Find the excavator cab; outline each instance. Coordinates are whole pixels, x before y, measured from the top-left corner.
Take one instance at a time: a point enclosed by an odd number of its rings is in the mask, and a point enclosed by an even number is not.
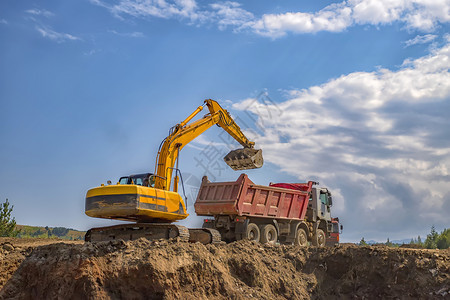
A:
[[[119,180],[119,184],[122,185],[131,184],[138,185],[142,186],[153,187],[154,183],[154,175],[151,173],[142,173],[144,174],[139,174],[121,177]]]

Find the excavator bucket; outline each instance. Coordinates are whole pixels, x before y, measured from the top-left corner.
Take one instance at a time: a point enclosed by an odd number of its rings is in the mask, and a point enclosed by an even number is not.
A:
[[[260,149],[242,148],[244,149],[239,149],[231,151],[224,157],[224,161],[234,170],[240,170],[253,169],[262,167],[263,163],[262,150]]]

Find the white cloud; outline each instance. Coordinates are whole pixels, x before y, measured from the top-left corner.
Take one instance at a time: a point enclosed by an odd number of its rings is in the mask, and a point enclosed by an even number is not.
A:
[[[0,19],[0,24],[8,25],[6,24],[8,24],[7,20],[3,19]]]
[[[202,23],[211,22],[216,24],[222,31],[229,27],[236,31],[247,29],[260,35],[275,38],[283,36],[289,33],[313,33],[321,31],[340,32],[352,26],[359,25],[373,25],[377,26],[390,24],[394,22],[402,22],[408,30],[432,31],[441,23],[448,23],[450,19],[450,2],[446,0],[350,0],[331,4],[316,12],[289,12],[277,14],[265,14],[260,17],[255,17],[253,13],[243,9],[241,3],[230,1],[212,3],[203,7],[199,6],[195,0],[116,0],[111,3],[100,0],[89,0],[94,4],[107,8],[111,13],[120,18],[126,15],[134,17],[182,18],[189,19],[191,23]]]
[[[397,21],[405,23],[407,28],[422,31],[430,31],[434,29],[439,22],[446,23],[450,21],[450,2],[445,0],[438,0],[434,1],[426,0],[350,0],[336,4],[332,4],[317,12],[312,13],[296,12],[290,12],[282,14],[265,14],[260,19],[247,24],[259,34],[276,38],[284,35],[289,32],[298,33],[309,33],[323,31],[340,32],[356,24],[363,25],[367,24],[374,25],[383,25],[390,24]]]
[[[131,32],[121,33],[114,30],[109,30],[108,32],[112,33],[116,35],[124,37],[141,38],[145,37],[145,35],[141,32]]]
[[[92,49],[83,53],[86,56],[92,56],[102,51],[100,50],[102,49]]]
[[[71,40],[73,41],[77,40],[81,40],[81,38],[75,36],[67,33],[63,33],[55,31],[50,27],[42,24],[35,16],[42,16],[48,18],[55,16],[53,13],[47,10],[43,9],[29,9],[24,12],[31,16],[27,17],[27,18],[35,23],[35,28],[43,37],[60,43]]]
[[[113,1],[113,5],[100,0],[91,0],[92,3],[106,8],[114,15],[121,18],[122,15],[129,15],[135,17],[148,17],[169,18],[178,17],[187,18],[193,21],[196,20],[201,20],[204,16],[197,11],[197,3],[193,0],[175,0],[171,1],[161,0],[125,0]]]
[[[418,44],[424,44],[429,43],[436,39],[437,37],[437,35],[429,34],[425,35],[418,35],[412,39],[409,40],[405,42],[405,47],[407,47]]]
[[[26,13],[37,16],[43,16],[48,18],[53,16],[55,15],[51,12],[44,9],[30,9],[25,11]]]
[[[302,90],[290,91],[288,100],[279,103],[247,99],[233,105],[234,109],[251,111],[260,133],[256,140],[259,147],[263,148],[265,160],[278,166],[283,171],[296,176],[301,180],[315,179],[339,192],[335,203],[342,202],[338,211],[349,231],[347,237],[356,239],[366,232],[365,237],[384,238],[383,232],[424,230],[433,224],[440,226],[448,226],[448,215],[450,211],[450,137],[448,112],[450,108],[450,43],[433,51],[429,55],[413,60],[406,60],[399,70],[382,69],[376,72],[357,72],[339,77],[321,85]],[[409,221],[414,217],[414,225]],[[352,229],[356,236],[351,237]]]
[[[257,33],[266,36],[275,37],[284,36],[287,32],[302,33],[308,33],[322,31],[329,31],[336,32],[341,31],[348,27],[352,24],[352,20],[351,16],[352,10],[343,3],[339,4],[333,4],[316,13],[291,12],[283,14],[269,14],[263,15],[261,19],[246,24]]]
[[[210,5],[214,12],[213,14],[216,18],[219,29],[224,30],[229,26],[234,26],[232,27],[238,28],[250,21],[254,18],[253,14],[241,8],[241,4],[234,2],[226,1],[228,2],[215,3]]]
[[[40,26],[36,26],[36,30],[44,37],[57,42],[60,43],[70,40],[74,41],[77,40],[82,40],[78,37],[74,36],[70,34],[57,32],[48,27]]]

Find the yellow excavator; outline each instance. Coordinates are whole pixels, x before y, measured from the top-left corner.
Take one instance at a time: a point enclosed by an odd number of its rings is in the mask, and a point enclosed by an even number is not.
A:
[[[105,241],[117,239],[132,240],[144,237],[151,240],[158,239],[178,238],[185,241],[208,243],[220,242],[220,235],[215,229],[189,229],[180,225],[173,224],[173,222],[187,218],[186,205],[177,188],[182,177],[178,167],[179,154],[181,149],[213,125],[217,125],[223,129],[245,148],[234,150],[225,156],[224,161],[234,170],[241,170],[259,168],[263,165],[262,150],[254,149],[254,142],[249,141],[227,111],[220,106],[215,100],[206,99],[203,106],[200,106],[182,122],[171,128],[168,136],[164,139],[159,148],[156,160],[155,173],[145,173],[121,177],[116,185],[110,183],[91,189],[87,192],[85,206],[85,213],[91,217],[131,221],[136,223],[132,223],[91,229],[86,232],[85,241]],[[206,105],[210,112],[199,120],[189,123],[199,112],[203,110]]]

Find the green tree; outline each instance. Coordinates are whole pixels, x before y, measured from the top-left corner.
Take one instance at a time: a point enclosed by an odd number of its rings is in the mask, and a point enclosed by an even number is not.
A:
[[[428,234],[426,239],[424,245],[427,249],[433,249],[437,248],[437,240],[439,236],[439,235],[436,231],[434,225],[431,228],[430,234]]]
[[[57,236],[60,237],[65,236],[69,231],[69,229],[64,227],[56,227],[52,229],[52,234]]]
[[[368,245],[364,239],[364,237],[362,237],[361,241],[359,243],[360,246],[364,246]]]
[[[437,248],[442,249],[446,249],[450,247],[450,228],[448,229],[444,229],[442,233],[438,236],[436,243]]]
[[[31,236],[36,237],[40,236],[42,233],[40,227],[39,229],[32,233]]]
[[[391,243],[388,237],[387,239],[387,243],[386,241],[385,245],[390,247],[393,246],[392,241]]]
[[[422,245],[422,241],[420,235],[419,235],[417,239],[417,244]]]
[[[11,206],[7,198],[6,201],[1,205],[0,210],[0,236],[3,237],[13,237],[18,236],[19,232],[16,228],[16,222],[14,218],[11,218],[11,213],[13,209],[13,206]]]

